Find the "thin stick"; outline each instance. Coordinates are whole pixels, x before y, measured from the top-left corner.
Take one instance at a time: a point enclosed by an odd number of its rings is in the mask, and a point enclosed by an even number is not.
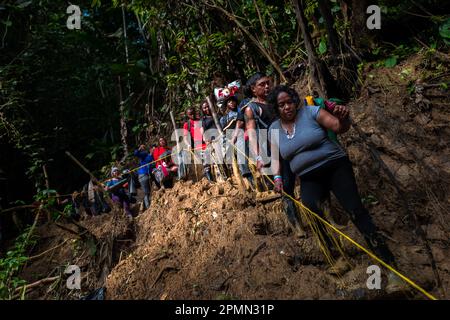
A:
[[[25,288],[25,290],[28,290],[36,287],[46,283],[52,282],[60,278],[60,276],[55,276],[53,277],[45,278],[28,285],[24,285],[15,289],[15,293],[19,292]]]
[[[219,122],[215,108],[209,96],[207,96],[206,99],[207,101],[212,114],[213,119],[215,123],[216,127],[219,132],[220,136],[224,135],[223,134],[223,132]]]
[[[84,166],[68,151],[65,151],[66,155],[74,161],[81,169],[87,173],[95,184],[100,187],[101,191],[106,193],[102,183]],[[113,203],[110,198],[106,197],[105,196],[105,201],[112,207],[113,207]]]
[[[31,261],[37,259],[50,252],[60,247],[70,240],[74,240],[72,239],[66,239],[61,243],[39,254],[28,258],[28,261]]]
[[[39,206],[31,205],[21,205],[23,206],[18,206],[2,210],[0,212],[1,213],[3,214],[4,213],[12,212],[20,210],[29,209],[33,208],[34,209],[38,207]]]

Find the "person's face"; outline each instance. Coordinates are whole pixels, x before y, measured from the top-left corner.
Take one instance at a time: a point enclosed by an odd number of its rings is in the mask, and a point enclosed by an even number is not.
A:
[[[289,94],[285,92],[280,92],[277,98],[277,106],[280,113],[280,115],[281,119],[287,121],[291,121],[295,118],[297,110],[296,106],[293,100]]]
[[[164,138],[160,138],[159,141],[159,145],[162,147],[166,147],[167,145],[167,143],[165,139]]]
[[[272,88],[272,83],[270,78],[268,77],[262,77],[261,79],[257,80],[255,84],[252,87],[252,89],[253,95],[257,97],[265,100],[267,96]]]
[[[190,109],[189,109],[186,114],[187,114],[187,116],[190,120],[194,120],[195,118],[195,114],[194,110]]]
[[[207,103],[203,103],[202,106],[202,110],[203,114],[208,115],[210,115],[209,105]]]
[[[237,106],[237,104],[235,100],[231,99],[227,102],[227,108],[230,110],[234,110],[232,111],[236,110]]]
[[[112,176],[116,178],[119,176],[119,171],[117,170],[113,172]]]

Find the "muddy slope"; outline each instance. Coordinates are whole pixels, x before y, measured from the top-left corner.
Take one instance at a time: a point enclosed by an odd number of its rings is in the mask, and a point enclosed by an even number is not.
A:
[[[51,254],[30,263],[23,273],[30,282],[61,271],[61,266],[75,262],[81,263],[84,276],[82,293],[68,292],[62,285],[49,291],[37,290],[30,298],[76,298],[104,284],[109,299],[373,299],[386,297],[381,290],[368,290],[366,268],[373,263],[367,256],[340,238],[353,269],[337,278],[327,272],[329,266],[309,228],[307,238],[297,238],[291,230],[279,200],[266,204],[256,203],[254,195],[242,191],[230,181],[219,184],[177,182],[173,189],[154,191],[152,207],[129,224],[120,216],[115,220],[112,215],[105,215],[80,222],[93,236],[65,243]],[[450,117],[448,92],[440,83],[449,81],[449,76],[442,73],[442,68],[448,68],[447,62],[420,53],[391,69],[365,66],[361,96],[349,104],[352,116],[359,130],[352,129],[340,138],[353,163],[361,195],[397,259],[400,271],[436,296],[442,298],[442,291],[450,289],[450,217],[449,184],[450,176],[449,123]],[[73,236],[69,231],[53,226],[41,227],[41,234],[45,237],[34,250],[37,255]],[[360,243],[366,244],[333,198],[331,213],[344,232]],[[422,239],[414,231],[418,224],[423,228],[436,266],[434,271]],[[424,299],[422,294],[414,292],[397,298]],[[442,281],[441,289],[436,284],[436,273]],[[297,89],[304,95],[303,87],[300,82]],[[114,238],[109,232],[114,229]]]

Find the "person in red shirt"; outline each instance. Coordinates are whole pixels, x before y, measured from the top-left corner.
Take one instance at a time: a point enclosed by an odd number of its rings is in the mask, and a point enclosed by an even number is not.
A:
[[[157,167],[162,164],[163,160],[170,159],[168,158],[167,158],[160,160],[161,157],[164,153],[169,152],[172,150],[167,146],[167,142],[165,138],[161,137],[158,142],[158,146],[154,148],[152,155],[153,155],[154,161],[156,161],[155,166]]]
[[[167,146],[167,142],[165,138],[161,137],[159,140],[159,146],[155,147],[152,154],[156,162],[156,168],[153,170],[152,175],[155,179],[158,185],[163,188],[167,187],[171,187],[173,184],[173,177],[176,173],[179,167],[172,161],[171,154],[172,151],[170,147]]]
[[[186,145],[193,149],[203,150],[206,148],[206,144],[204,143],[201,131],[201,123],[197,117],[194,108],[188,108],[186,111],[186,116],[188,117],[188,121],[185,122],[183,126],[184,132],[184,140]]]

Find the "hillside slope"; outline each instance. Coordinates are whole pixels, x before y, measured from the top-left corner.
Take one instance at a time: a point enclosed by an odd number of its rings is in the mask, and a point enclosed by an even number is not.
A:
[[[366,268],[375,262],[341,238],[341,242],[354,269],[337,278],[327,273],[328,266],[310,229],[306,238],[298,238],[291,231],[279,200],[266,204],[256,203],[253,194],[242,192],[230,181],[220,184],[210,184],[205,180],[198,182],[177,182],[173,189],[154,191],[152,207],[128,225],[119,216],[119,225],[110,215],[84,220],[81,224],[90,230],[104,230],[95,239],[115,242],[110,247],[114,251],[110,258],[106,285],[107,299],[371,299],[385,297],[381,291],[366,289]],[[363,70],[364,80],[360,97],[349,104],[352,116],[360,131],[352,129],[340,138],[353,163],[361,195],[397,259],[400,271],[436,296],[443,299],[442,290],[450,289],[450,261],[449,236],[450,206],[448,185],[450,180],[449,119],[449,103],[447,89],[441,83],[448,83],[449,75],[438,71],[449,62],[419,53],[393,68],[379,68],[369,65]],[[365,242],[333,198],[331,211],[335,220],[344,226],[341,230],[365,246]],[[83,290],[93,289],[102,284],[99,278],[98,253],[88,257],[83,270],[90,274]],[[53,262],[46,264],[40,276],[59,265],[75,262],[80,256],[68,246],[63,246],[67,252]],[[424,230],[436,264],[436,270],[442,282],[441,289],[436,286],[436,276],[422,240],[414,231],[418,223]],[[30,281],[40,279],[32,271],[45,264],[37,259],[24,270]],[[424,299],[423,295],[415,291],[401,298]],[[67,237],[67,233],[55,235],[52,245]],[[119,226],[116,237],[108,238],[113,225]],[[41,253],[52,244],[37,246],[36,251]],[[304,95],[303,87],[299,81],[298,90]],[[34,298],[42,298],[42,292],[36,292]],[[88,246],[81,243],[78,253]]]

